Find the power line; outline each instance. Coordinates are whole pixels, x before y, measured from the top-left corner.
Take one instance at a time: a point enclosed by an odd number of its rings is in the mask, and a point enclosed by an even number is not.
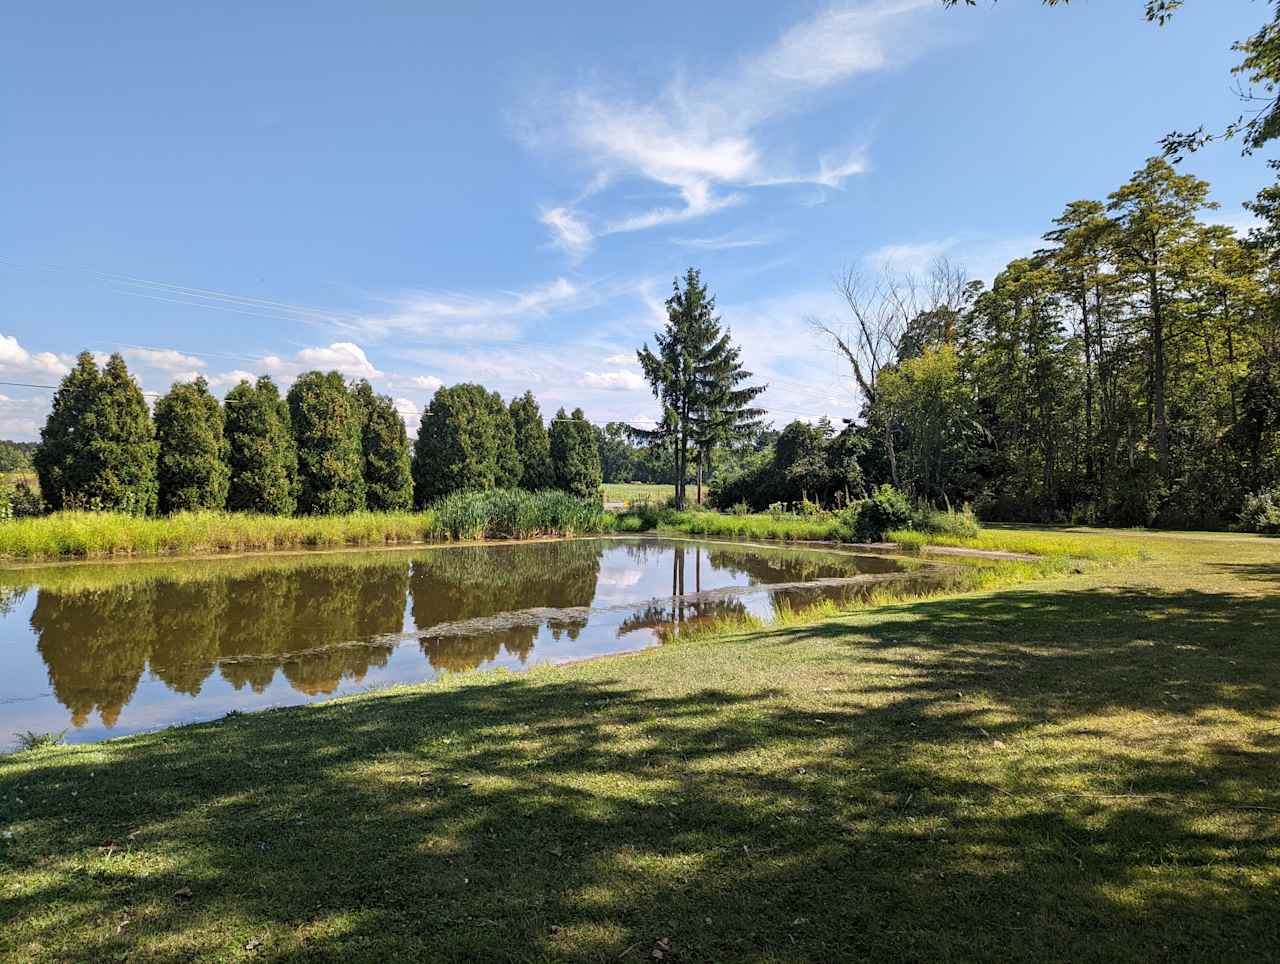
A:
[[[350,328],[366,320],[364,316],[356,313],[307,306],[162,281],[141,278],[83,267],[46,264],[24,264],[0,256],[0,263],[19,269],[82,274],[103,281],[159,290],[182,297],[167,298],[144,291],[121,291],[117,293],[185,306],[210,308],[269,320],[323,322]],[[767,384],[789,385],[792,393],[807,396],[815,402],[831,404],[834,393],[826,393],[810,384],[774,375]],[[554,351],[562,347],[544,341],[494,338],[488,343],[505,346],[539,348]],[[251,359],[255,356],[226,354],[221,357]],[[193,354],[220,355],[215,352],[189,352]]]

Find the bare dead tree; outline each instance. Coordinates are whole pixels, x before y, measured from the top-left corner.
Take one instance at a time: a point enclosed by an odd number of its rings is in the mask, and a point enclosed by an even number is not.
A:
[[[963,269],[942,257],[931,263],[924,278],[886,268],[876,276],[869,275],[850,265],[836,278],[835,287],[847,309],[847,318],[840,322],[811,317],[807,320],[815,332],[849,363],[854,378],[869,409],[875,405],[880,372],[898,362],[903,339],[912,321],[925,313],[947,308],[957,316],[968,298],[968,281]],[[891,427],[886,423],[884,427],[886,449],[893,483],[899,485],[896,451]]]

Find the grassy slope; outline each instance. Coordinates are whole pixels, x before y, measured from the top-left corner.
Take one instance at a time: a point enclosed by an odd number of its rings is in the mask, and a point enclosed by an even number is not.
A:
[[[635,483],[603,483],[604,500],[609,503],[634,501],[647,499],[656,502],[664,502],[674,497],[675,488],[673,484]],[[695,486],[687,486],[686,497],[692,499],[696,492]]]
[[[1265,960],[1280,948],[1280,659],[1280,540],[1140,536],[1152,559],[991,593],[891,606],[814,624],[670,646],[629,657],[513,676],[481,676],[89,746],[38,751],[0,761],[0,874],[0,946],[13,960],[266,957],[647,960],[656,940],[670,937],[679,960]]]

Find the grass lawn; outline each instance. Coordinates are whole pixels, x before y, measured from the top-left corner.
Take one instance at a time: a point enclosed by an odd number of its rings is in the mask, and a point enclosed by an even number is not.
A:
[[[631,483],[604,483],[602,486],[605,503],[627,503],[637,500],[649,500],[655,502],[664,502],[674,497],[675,487],[671,484]],[[686,496],[690,501],[696,497],[696,487],[691,485],[686,487]]]
[[[653,961],[653,951],[679,961],[1276,960],[1280,938],[1280,539],[1124,534],[1148,556],[989,593],[925,600],[516,676],[484,675],[85,746],[36,750],[0,760],[0,949],[11,961],[240,959]]]

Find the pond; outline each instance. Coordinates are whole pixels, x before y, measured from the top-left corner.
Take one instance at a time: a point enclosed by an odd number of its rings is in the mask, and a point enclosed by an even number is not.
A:
[[[0,747],[23,731],[66,732],[67,741],[82,742],[271,706],[299,703],[367,689],[431,679],[442,673],[489,667],[521,668],[634,650],[664,642],[679,624],[741,614],[769,617],[781,606],[853,598],[886,579],[918,578],[918,564],[908,560],[822,549],[777,548],[736,543],[637,537],[194,560],[63,565],[0,570]]]

